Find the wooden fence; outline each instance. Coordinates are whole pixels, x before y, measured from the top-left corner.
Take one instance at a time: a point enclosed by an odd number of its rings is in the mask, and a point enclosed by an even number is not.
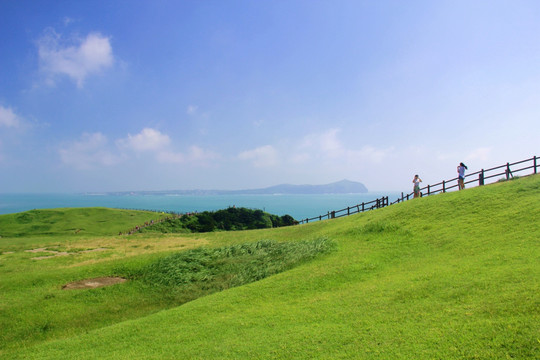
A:
[[[520,175],[530,175],[537,174],[539,165],[537,155],[531,158],[513,163],[508,163],[489,169],[485,169],[465,175],[464,185],[480,186],[503,180],[509,180]],[[427,196],[447,192],[452,190],[458,188],[458,177],[448,180],[443,180],[442,182],[432,185],[428,185],[420,189],[422,196]],[[402,193],[400,198],[390,204],[390,205],[408,200],[413,197],[414,192],[407,194]],[[523,172],[532,169],[532,171],[524,174]]]
[[[489,169],[485,169],[465,175],[464,185],[480,186],[503,180],[508,180],[521,175],[525,176],[530,175],[537,174],[539,165],[537,155],[531,158],[513,163],[509,163]],[[376,209],[402,202],[413,198],[414,192],[406,194],[401,193],[401,196],[395,201],[389,204],[388,197],[383,197],[369,202],[356,205],[339,210],[334,211],[330,211],[326,214],[306,219],[300,220],[299,224],[325,219],[331,219]],[[428,185],[420,189],[422,196],[427,196],[452,191],[458,187],[458,177],[432,185]],[[532,172],[523,173],[532,169]]]
[[[386,197],[382,197],[369,202],[363,202],[359,204],[339,210],[334,211],[330,211],[326,214],[311,218],[304,219],[299,221],[299,224],[307,223],[311,221],[315,221],[325,219],[332,219],[376,209],[384,207],[389,205],[389,199],[387,195]]]

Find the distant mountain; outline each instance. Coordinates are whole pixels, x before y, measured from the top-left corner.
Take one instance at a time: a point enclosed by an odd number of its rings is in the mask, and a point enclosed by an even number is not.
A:
[[[181,190],[159,191],[146,191],[120,192],[108,193],[112,195],[236,195],[261,195],[284,194],[337,194],[360,193],[365,193],[369,191],[362,183],[346,180],[323,185],[299,185],[283,184],[266,188],[242,190]]]
[[[323,185],[298,185],[284,184],[261,189],[243,190],[234,191],[230,193],[243,194],[334,194],[357,193],[365,193],[369,191],[362,183],[345,180]]]

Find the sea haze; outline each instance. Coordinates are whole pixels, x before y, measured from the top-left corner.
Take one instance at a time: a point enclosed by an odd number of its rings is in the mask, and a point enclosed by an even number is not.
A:
[[[108,195],[124,195],[128,194],[133,195],[270,195],[293,194],[297,195],[302,194],[347,194],[366,193],[369,191],[363,183],[346,180],[343,180],[333,183],[321,185],[301,185],[283,184],[265,188],[241,190],[179,190],[157,191],[113,192]]]
[[[58,194],[0,194],[0,214],[15,213],[35,209],[42,209],[74,207],[101,207],[158,211],[182,213],[213,211],[235,206],[262,210],[279,216],[288,214],[299,220],[324,215],[329,212],[343,209],[374,200],[383,196],[389,196],[391,201],[398,198],[398,192],[368,192],[366,187],[361,183],[345,180],[334,183],[323,185],[280,185],[262,189],[228,191],[224,190],[194,190],[118,192],[112,193]]]
[[[260,209],[273,214],[280,215],[288,214],[299,220],[326,214],[330,211],[338,210],[351,206],[374,200],[383,196],[390,196],[390,202],[398,198],[398,192],[370,192],[361,194],[328,194],[250,195],[140,195],[136,194],[128,195],[117,195],[103,194],[99,195],[79,194],[0,194],[0,214],[15,213],[35,209],[61,208],[72,207],[102,207],[159,211],[183,213],[219,210],[233,206]]]

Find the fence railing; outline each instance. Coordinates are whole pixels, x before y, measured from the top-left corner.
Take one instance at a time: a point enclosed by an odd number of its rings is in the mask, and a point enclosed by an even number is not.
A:
[[[464,185],[480,186],[503,180],[509,180],[515,176],[523,174],[523,172],[532,169],[532,172],[527,173],[524,175],[530,175],[537,174],[539,165],[537,155],[531,158],[513,163],[509,163],[488,169],[484,169],[465,175]],[[458,187],[458,177],[443,181],[436,184],[426,186],[420,189],[422,196],[427,196],[450,191]],[[402,193],[400,198],[390,204],[390,205],[408,200],[413,196],[414,192],[406,194]],[[516,168],[519,164],[521,167]]]
[[[538,163],[539,157],[533,156],[532,158],[512,163],[509,163],[488,169],[485,169],[465,175],[464,185],[480,186],[495,182],[502,180],[509,180],[515,176],[522,175],[526,171],[532,169],[532,172],[525,173],[524,176],[537,174],[540,164]],[[299,224],[307,223],[313,221],[336,218],[376,209],[402,202],[413,198],[414,192],[406,194],[402,192],[400,197],[396,201],[389,203],[388,197],[384,197],[368,202],[348,207],[340,210],[330,211],[326,214],[307,219],[299,220]],[[451,191],[458,188],[458,177],[447,180],[443,180],[442,182],[420,188],[421,196],[428,196]],[[504,176],[501,180],[500,176]],[[496,180],[492,179],[499,178]]]
[[[382,197],[369,202],[363,202],[359,204],[345,208],[340,210],[330,211],[326,214],[317,216],[316,217],[299,220],[299,224],[308,223],[311,221],[319,221],[323,219],[332,219],[350,215],[384,207],[389,205],[389,199],[387,195],[386,197]]]

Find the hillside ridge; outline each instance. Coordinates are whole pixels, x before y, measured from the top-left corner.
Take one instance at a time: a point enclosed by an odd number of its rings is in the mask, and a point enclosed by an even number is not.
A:
[[[538,336],[540,332],[540,247],[537,217],[540,212],[540,175],[417,199],[361,214],[303,225],[265,230],[209,233],[178,237],[151,237],[143,235],[120,242],[105,244],[118,258],[78,267],[76,257],[45,261],[46,272],[29,273],[28,259],[16,253],[1,258],[0,274],[8,286],[4,286],[5,302],[2,310],[15,326],[31,326],[20,334],[25,337],[35,328],[37,342],[21,348],[15,345],[0,355],[6,359],[132,359],[135,353],[137,358],[289,359],[339,358],[384,359],[497,359],[506,358],[535,359],[540,351]],[[230,289],[175,306],[173,301],[159,311],[131,314],[143,304],[172,301],[177,291],[174,287],[161,289],[145,286],[134,280],[99,291],[60,294],[56,284],[76,280],[78,276],[129,275],[170,253],[169,245],[181,246],[183,241],[192,248],[203,244],[211,248],[271,239],[280,242],[300,242],[324,237],[338,244],[335,251],[293,269],[251,284]],[[42,337],[71,322],[81,324],[96,318],[96,314],[120,314],[117,318],[93,328],[69,329],[43,342]],[[29,290],[37,301],[22,307],[25,322],[17,318],[18,293],[26,299]],[[147,246],[156,246],[163,241],[163,254],[145,255]],[[106,253],[84,253],[86,260]],[[111,311],[102,303],[112,297]],[[33,320],[30,309],[41,309]],[[50,314],[45,325],[40,312]],[[125,250],[132,252],[132,257],[121,258]],[[61,309],[58,320],[51,309]],[[27,272],[24,282],[18,281],[23,271]],[[84,248],[72,239],[74,247]],[[12,336],[13,331],[6,331],[4,336]],[[94,316],[85,318],[90,309]],[[20,263],[12,263],[17,255]]]

